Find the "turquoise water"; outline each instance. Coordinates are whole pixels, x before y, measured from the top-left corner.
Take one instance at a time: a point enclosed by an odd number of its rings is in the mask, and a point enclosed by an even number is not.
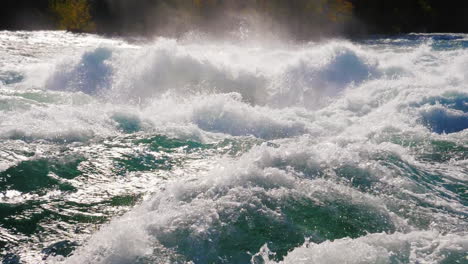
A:
[[[61,32],[4,32],[0,33],[0,236],[0,251],[3,263],[385,263],[466,263],[468,259],[468,75],[467,35],[407,35],[391,38],[376,38],[358,42],[335,40],[304,44],[284,43],[276,40],[229,42],[187,37],[179,40],[160,38],[143,43]]]

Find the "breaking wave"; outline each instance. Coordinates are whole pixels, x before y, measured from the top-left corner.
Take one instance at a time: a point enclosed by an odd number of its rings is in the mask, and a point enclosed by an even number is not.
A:
[[[0,41],[15,40],[25,53],[0,51],[9,62],[0,68],[0,141],[0,243],[7,263],[123,263],[461,263],[467,259],[467,216],[468,100],[466,70],[468,52],[452,43],[464,39],[429,35],[414,35],[391,39],[378,38],[357,43],[342,40],[294,45],[271,46],[249,43],[179,41],[161,38],[148,43],[130,44],[125,41],[59,32],[14,33],[0,32]],[[30,49],[25,34],[43,44],[36,50]],[[65,50],[61,57],[53,56],[59,47]]]

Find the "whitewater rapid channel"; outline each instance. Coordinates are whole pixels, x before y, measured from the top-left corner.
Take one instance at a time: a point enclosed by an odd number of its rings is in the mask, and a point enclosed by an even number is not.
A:
[[[468,263],[468,34],[412,34],[389,38],[381,37],[352,42],[339,39],[298,44],[275,41],[217,41],[193,37],[178,39],[159,38],[143,42],[56,31],[16,32],[0,31],[0,253],[4,263],[128,264],[133,263],[409,263]]]

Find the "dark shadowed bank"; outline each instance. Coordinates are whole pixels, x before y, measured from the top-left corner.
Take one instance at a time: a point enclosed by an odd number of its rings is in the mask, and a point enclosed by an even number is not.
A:
[[[271,32],[275,34],[283,34],[298,40],[306,40],[317,37],[338,35],[349,37],[358,37],[370,34],[396,34],[414,32],[468,32],[468,1],[450,0],[443,1],[437,0],[276,0],[101,0],[3,0],[0,9],[0,29],[16,30],[63,29],[79,32],[93,32],[101,34],[128,36],[146,36],[161,35],[175,37],[193,30],[222,35],[244,26],[263,32]]]

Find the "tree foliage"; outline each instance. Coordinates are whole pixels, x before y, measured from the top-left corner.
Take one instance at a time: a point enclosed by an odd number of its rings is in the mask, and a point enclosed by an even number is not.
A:
[[[79,32],[96,30],[101,33],[128,35],[150,35],[157,34],[176,36],[188,31],[196,30],[220,33],[229,32],[239,25],[239,18],[260,18],[266,27],[260,28],[266,32],[274,32],[278,29],[282,32],[288,32],[290,37],[305,39],[310,39],[320,35],[331,35],[328,33],[344,33],[349,36],[355,36],[369,34],[389,34],[415,32],[467,32],[468,18],[468,1],[451,0],[287,0],[2,0],[6,2],[0,9],[0,29],[52,29],[54,17],[60,28]]]
[[[89,1],[85,0],[50,0],[50,8],[57,17],[59,21],[59,28],[62,29],[74,32],[90,32],[95,31],[96,27],[95,23],[92,20]]]

